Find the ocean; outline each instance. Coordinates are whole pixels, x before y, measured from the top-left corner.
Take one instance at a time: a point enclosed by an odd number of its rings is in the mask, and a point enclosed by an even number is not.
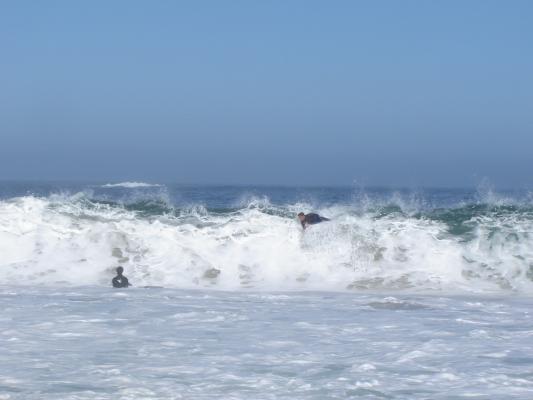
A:
[[[0,399],[492,399],[532,399],[533,387],[533,193],[526,190],[498,191],[485,184],[476,189],[402,189],[347,187],[206,186],[135,182],[110,183],[56,182],[0,182],[0,194]],[[295,215],[299,212],[316,212],[332,220],[302,230]],[[115,290],[110,283],[119,264],[133,287]]]

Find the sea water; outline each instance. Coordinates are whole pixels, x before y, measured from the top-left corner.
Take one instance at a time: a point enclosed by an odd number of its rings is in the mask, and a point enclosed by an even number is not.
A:
[[[533,322],[531,316],[533,272],[533,200],[528,191],[500,192],[489,190],[401,190],[346,188],[208,187],[127,182],[90,184],[78,183],[2,183],[0,191],[0,399],[331,399],[357,398],[380,399],[528,399],[533,398]],[[303,231],[294,216],[300,211],[315,211],[333,220]],[[133,287],[113,290],[109,284],[116,266],[122,265]]]

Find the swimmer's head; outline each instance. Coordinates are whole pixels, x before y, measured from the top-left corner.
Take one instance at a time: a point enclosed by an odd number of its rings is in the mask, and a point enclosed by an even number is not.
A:
[[[122,268],[124,267],[120,266],[116,268],[116,271],[118,275],[121,275],[122,274],[124,269]]]

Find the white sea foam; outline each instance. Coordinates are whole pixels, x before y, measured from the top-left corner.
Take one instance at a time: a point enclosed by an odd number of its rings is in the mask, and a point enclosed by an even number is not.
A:
[[[532,288],[531,272],[533,220],[516,215],[475,217],[471,222],[473,228],[469,239],[449,233],[447,225],[441,221],[395,213],[378,217],[370,212],[358,213],[345,206],[336,206],[320,211],[334,220],[310,228],[304,233],[292,214],[305,205],[274,207],[264,200],[227,213],[211,213],[203,208],[192,207],[170,215],[140,216],[138,212],[107,204],[87,203],[76,198],[39,198],[28,196],[0,202],[0,284],[92,285],[108,285],[114,269],[123,264],[127,276],[134,285],[156,285],[185,288],[208,287],[229,290],[248,288],[271,290],[367,290],[462,291],[477,292],[509,290],[530,293]]]
[[[0,365],[0,392],[15,400],[164,399],[280,399],[313,400],[355,398],[374,399],[464,399],[472,396],[487,399],[530,399],[533,392],[533,351],[531,344],[532,321],[529,317],[533,298],[517,296],[474,296],[483,303],[472,306],[470,296],[435,296],[399,294],[392,297],[381,294],[306,293],[286,292],[283,296],[246,291],[189,291],[168,288],[155,290],[127,289],[127,297],[110,296],[115,290],[105,287],[54,288],[1,286],[2,315],[10,319],[0,323],[2,358]],[[369,309],[367,304],[420,304],[419,308],[385,308]],[[459,318],[484,322],[483,335],[478,335],[479,327],[458,322]]]
[[[120,183],[108,183],[101,186],[101,187],[106,188],[140,188],[155,187],[159,187],[163,185],[158,184],[154,184],[142,182],[122,182]]]

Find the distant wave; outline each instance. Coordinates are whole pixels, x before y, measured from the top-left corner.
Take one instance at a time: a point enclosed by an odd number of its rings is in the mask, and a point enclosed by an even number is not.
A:
[[[107,188],[119,188],[117,187],[126,188],[132,188],[153,187],[159,187],[162,185],[158,184],[153,184],[142,182],[122,182],[120,183],[113,183],[115,184],[109,183],[103,185],[100,187]]]

